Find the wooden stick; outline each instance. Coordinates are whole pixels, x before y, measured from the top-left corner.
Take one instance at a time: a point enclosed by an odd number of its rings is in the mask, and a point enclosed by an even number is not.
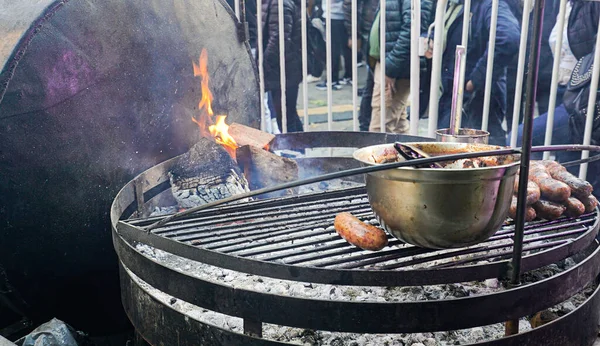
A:
[[[249,145],[267,150],[275,138],[275,136],[266,132],[261,131],[251,127],[236,123],[232,123],[229,127],[228,134],[234,138],[239,147]]]

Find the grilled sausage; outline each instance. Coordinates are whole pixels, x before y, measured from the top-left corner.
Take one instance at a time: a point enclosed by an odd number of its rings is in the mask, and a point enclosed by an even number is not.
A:
[[[526,201],[527,205],[530,205],[536,202],[540,199],[541,192],[539,186],[534,182],[530,180],[529,179],[527,186],[527,197]],[[518,179],[515,180],[514,189],[514,193],[518,195],[518,188],[519,186]]]
[[[566,184],[570,187],[572,195],[579,199],[584,198],[588,196],[592,193],[593,189],[592,185],[588,182],[575,176],[569,172],[563,167],[559,165],[562,169],[552,167],[554,168],[548,169],[551,177]]]
[[[516,219],[517,203],[518,200],[516,196],[513,196],[513,197],[510,208],[509,209],[509,217],[513,219],[514,220]],[[536,213],[534,209],[529,204],[526,208],[525,219],[526,222],[533,221],[536,217]]]
[[[334,227],[339,235],[351,244],[365,250],[377,251],[382,249],[389,243],[385,232],[381,229],[372,225],[366,224],[348,212],[343,212],[335,216]]]
[[[560,204],[550,201],[543,200],[539,200],[539,201],[533,204],[532,206],[535,210],[538,217],[548,220],[553,220],[557,219],[565,212],[566,208],[564,205]]]
[[[555,202],[562,202],[567,200],[571,194],[571,190],[568,185],[560,181],[553,179],[548,172],[545,166],[539,163],[532,162],[529,173],[530,179],[538,185],[541,193],[541,197],[547,200]]]
[[[585,208],[585,212],[588,213],[593,212],[597,205],[598,205],[598,201],[594,195],[590,195],[586,197],[579,200],[583,203],[583,204]]]
[[[566,208],[565,214],[570,217],[577,217],[585,213],[585,207],[583,203],[581,201],[574,197],[569,197],[563,204]]]

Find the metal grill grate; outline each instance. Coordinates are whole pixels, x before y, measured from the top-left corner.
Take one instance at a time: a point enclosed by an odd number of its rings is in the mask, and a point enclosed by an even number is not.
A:
[[[369,205],[364,187],[268,200],[262,200],[206,211],[153,230],[154,234],[205,249],[236,257],[287,265],[328,269],[410,270],[419,269],[446,268],[499,261],[511,258],[514,229],[513,224],[506,224],[489,240],[468,248],[441,250],[424,249],[409,245],[390,237],[388,247],[378,252],[364,251],[349,244],[337,235],[333,227],[333,219],[340,212],[347,211],[363,220],[378,225]],[[533,222],[525,225],[524,256],[532,256],[569,245],[584,235],[594,231],[597,218],[596,212],[576,218],[562,218],[558,220]],[[150,224],[160,218],[127,220],[130,225],[142,227]]]

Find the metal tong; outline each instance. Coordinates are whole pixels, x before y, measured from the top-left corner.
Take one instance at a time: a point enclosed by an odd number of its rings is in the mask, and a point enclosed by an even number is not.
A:
[[[459,130],[461,125],[462,109],[464,86],[464,74],[465,64],[462,63],[466,52],[465,46],[457,45],[456,47],[453,86],[452,96],[451,113],[449,134],[453,136],[459,134]]]
[[[410,160],[426,158],[432,157],[430,155],[419,149],[411,145],[403,144],[404,143],[395,142],[394,147],[401,157],[402,156],[406,161]],[[429,164],[419,165],[415,165],[414,168],[443,168],[439,163],[435,162]]]

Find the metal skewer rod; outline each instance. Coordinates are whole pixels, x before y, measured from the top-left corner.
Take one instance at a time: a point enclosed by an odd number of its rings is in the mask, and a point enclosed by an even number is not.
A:
[[[463,5],[463,9],[464,13],[463,16],[462,37],[461,46],[464,46],[464,51],[461,62],[460,69],[459,84],[461,88],[460,97],[457,99],[456,104],[457,112],[458,110],[460,116],[462,116],[463,104],[463,98],[465,83],[466,60],[467,58],[468,42],[470,30],[471,12],[470,13],[471,4],[471,0],[465,0]],[[461,126],[461,119],[459,116],[457,127],[459,130]]]
[[[536,92],[539,69],[539,60],[540,54],[545,0],[539,0],[535,2],[534,12],[533,31],[532,39],[530,43],[529,71],[526,84],[526,105],[524,117],[523,134],[523,144],[520,164],[519,181],[519,187],[517,195],[517,207],[515,225],[511,280],[510,285],[515,286],[520,285],[521,266],[522,258],[527,190],[527,184],[529,173],[530,157],[532,148],[533,117],[535,109]],[[519,320],[506,321],[505,331],[508,336],[519,333]],[[518,114],[513,115],[518,117]]]
[[[463,86],[461,83],[461,78],[464,74],[462,69],[464,64],[462,63],[466,50],[463,45],[456,46],[455,59],[454,73],[453,84],[451,112],[450,125],[449,131],[450,135],[454,136],[459,134],[459,130],[461,125],[462,111],[462,102],[459,110],[458,104],[459,100],[462,100],[463,94]]]

